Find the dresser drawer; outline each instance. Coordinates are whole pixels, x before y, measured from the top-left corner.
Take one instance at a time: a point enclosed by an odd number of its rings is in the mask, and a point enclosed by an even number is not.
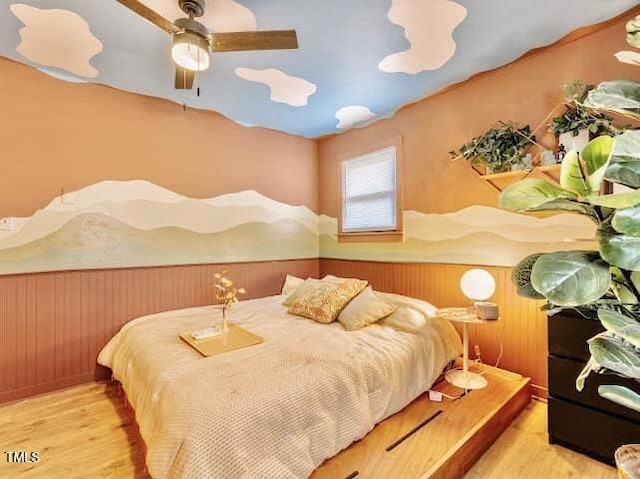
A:
[[[640,384],[633,380],[619,377],[614,375],[602,375],[593,373],[588,377],[583,392],[576,391],[575,382],[585,363],[552,356],[549,360],[549,394],[553,397],[570,400],[577,403],[598,409],[604,412],[618,415],[625,419],[640,423],[640,413],[636,412],[600,397],[597,391],[599,386],[605,384],[626,386],[640,393]]]
[[[585,362],[589,359],[590,355],[588,348],[587,340],[604,331],[604,328],[598,320],[590,320],[579,316],[566,313],[561,313],[553,316],[549,316],[548,321],[549,354],[566,358],[574,359]]]
[[[548,409],[550,441],[569,447],[606,462],[613,464],[615,450],[620,446],[626,444],[636,444],[640,442],[640,426],[632,422],[587,408],[553,397],[549,397]]]

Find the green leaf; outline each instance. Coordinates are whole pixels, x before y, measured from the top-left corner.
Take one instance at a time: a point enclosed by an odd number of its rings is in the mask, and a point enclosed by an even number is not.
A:
[[[537,260],[542,254],[538,253],[530,255],[525,258],[513,269],[511,277],[512,283],[516,286],[518,294],[523,297],[537,300],[545,298],[534,289],[531,283],[531,273],[533,266]]]
[[[596,236],[600,247],[600,253],[603,259],[609,263],[622,269],[633,271],[640,271],[640,237],[625,235],[617,233],[611,226],[604,224],[598,228]]]
[[[599,194],[602,182],[614,148],[615,141],[612,137],[604,135],[593,140],[582,150],[582,160],[584,161],[587,177],[586,181],[589,190],[589,194]]]
[[[560,198],[571,199],[577,199],[577,195],[541,179],[526,179],[508,186],[501,194],[499,200],[499,204],[501,208],[515,211],[526,211],[534,208],[538,208],[546,202]]]
[[[640,291],[640,272],[632,272],[631,275],[631,281],[637,290]]]
[[[613,402],[633,410],[640,412],[640,395],[639,395],[630,389],[619,385],[602,385],[598,387],[598,392],[600,396]]]
[[[633,47],[640,48],[640,14],[626,24],[627,37],[626,38],[628,44]]]
[[[601,367],[595,361],[592,356],[582,370],[576,380],[576,388],[580,393],[584,388],[585,382],[587,378],[591,372],[597,372]]]
[[[609,267],[600,257],[597,252],[572,251],[562,251],[542,255],[534,264],[531,274],[531,282],[536,291],[546,297],[549,302],[561,306],[574,306],[583,305],[598,300],[608,291],[611,279]]]
[[[624,193],[595,196],[588,198],[589,203],[596,206],[601,206],[603,207],[621,209],[630,207],[640,203],[640,190],[636,191]]]
[[[617,210],[612,219],[612,227],[619,233],[632,236],[640,236],[640,205],[636,205],[631,207]]]
[[[580,164],[580,159],[578,153],[574,148],[567,153],[562,162],[560,174],[560,185],[563,189],[572,191],[581,196],[588,196],[590,192],[586,182],[586,179],[583,175]]]
[[[611,265],[610,270],[612,279],[611,288],[619,304],[632,305],[639,303],[638,299],[631,289],[636,284],[629,284],[627,279],[620,269]]]
[[[605,172],[605,179],[634,188],[640,188],[640,131],[634,130],[628,130],[615,138],[614,145],[609,164]]]
[[[603,325],[608,331],[630,343],[635,347],[640,348],[640,323],[634,318],[629,317],[616,311],[615,311],[602,308],[598,310],[598,317]]]
[[[551,200],[544,203],[539,206],[530,208],[526,211],[564,211],[581,214],[589,217],[597,223],[598,223],[597,214],[594,208],[588,204],[583,203],[573,200],[558,198],[560,199]]]
[[[592,108],[608,110],[625,114],[626,113],[636,115],[640,112],[640,82],[632,80],[615,80],[603,82],[594,89],[589,92],[585,102],[585,106]]]
[[[633,51],[621,51],[616,53],[615,52],[615,56],[621,63],[632,64],[630,65],[640,66],[640,53]]]
[[[632,346],[618,338],[612,336],[608,333],[602,333],[588,341],[591,354],[595,362],[603,367],[628,378],[640,378],[640,352]]]

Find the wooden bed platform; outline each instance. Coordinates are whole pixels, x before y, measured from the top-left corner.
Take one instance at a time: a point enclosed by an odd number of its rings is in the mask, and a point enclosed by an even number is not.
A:
[[[397,477],[405,479],[430,477],[451,479],[460,478],[486,450],[530,401],[529,378],[484,366],[490,386],[457,400],[444,399],[442,403],[432,402],[423,395],[402,411],[381,423],[363,439],[326,462],[312,475],[312,479],[371,479]],[[144,445],[139,437],[132,411],[125,406],[126,399],[115,383],[93,383],[7,405],[0,406],[0,443],[4,451],[40,451],[39,463],[10,464],[0,459],[0,477],[24,478],[59,477],[95,477],[119,479],[148,477],[144,465]],[[435,389],[457,395],[460,391],[442,381]],[[430,421],[399,444],[401,438],[431,417]],[[399,443],[390,451],[385,450],[394,444]]]
[[[459,399],[454,400],[443,398],[442,402],[431,402],[426,393],[399,413],[380,423],[364,438],[321,465],[310,478],[315,479],[386,479],[392,477],[407,479],[419,478],[448,479],[461,478],[484,453],[526,406],[531,401],[530,379],[516,374],[486,366],[481,366],[490,384],[486,388],[474,391]],[[453,396],[460,394],[460,390],[443,381],[433,388]]]

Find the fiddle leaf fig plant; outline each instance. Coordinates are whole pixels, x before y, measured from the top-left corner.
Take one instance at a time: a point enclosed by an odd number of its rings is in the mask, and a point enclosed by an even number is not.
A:
[[[584,215],[596,223],[596,251],[563,251],[527,256],[514,270],[512,277],[521,295],[534,299],[545,298],[548,303],[544,308],[551,312],[563,308],[574,308],[600,321],[606,330],[588,341],[591,358],[576,380],[576,387],[582,391],[589,373],[612,374],[633,379],[640,384],[640,129],[627,128],[617,137],[601,136],[591,141],[579,156],[575,151],[569,151],[562,162],[559,187],[545,180],[527,179],[514,184],[503,191],[500,198],[500,207],[518,212],[543,211],[563,211]],[[640,82],[633,80],[604,82],[590,92],[584,104],[591,108],[618,112],[629,118],[640,119]],[[604,398],[636,411],[640,412],[640,386],[631,388],[611,384],[599,386],[598,392]],[[640,47],[640,15],[626,26],[630,46]],[[629,187],[631,191],[615,194],[602,194],[604,181]]]

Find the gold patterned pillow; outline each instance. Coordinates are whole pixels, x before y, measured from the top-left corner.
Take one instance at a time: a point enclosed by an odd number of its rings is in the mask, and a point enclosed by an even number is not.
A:
[[[292,305],[296,300],[318,287],[322,284],[322,280],[313,278],[309,278],[304,281],[291,292],[287,296],[282,303],[283,305],[288,307]]]
[[[324,282],[319,286],[308,292],[295,300],[288,310],[290,314],[302,316],[316,321],[322,323],[330,323],[336,320],[336,319],[344,307],[367,286],[367,281],[361,280],[346,280],[338,282]]]

